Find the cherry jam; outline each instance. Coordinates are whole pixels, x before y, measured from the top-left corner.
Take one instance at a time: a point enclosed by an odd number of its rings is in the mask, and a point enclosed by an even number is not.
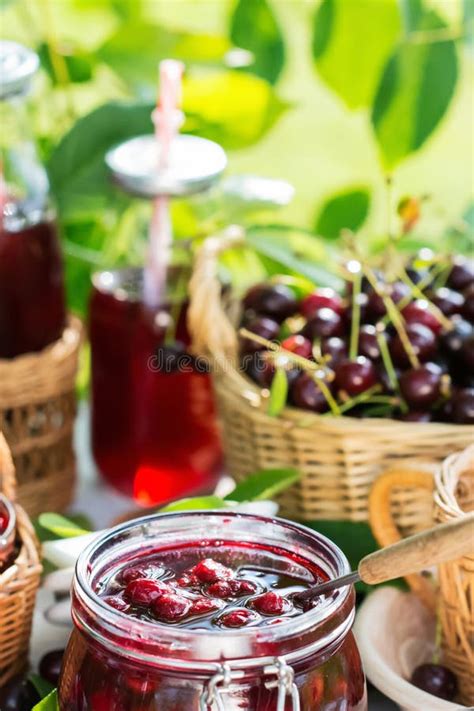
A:
[[[96,274],[90,305],[90,334],[92,365],[92,443],[95,460],[104,478],[118,490],[145,505],[155,504],[194,493],[212,490],[221,469],[222,458],[209,373],[204,363],[197,362],[187,351],[190,340],[186,325],[187,303],[183,294],[155,309],[147,308],[142,301],[142,271],[135,269]]]
[[[59,689],[60,711],[276,711],[283,708],[287,711],[367,711],[365,684],[360,659],[351,630],[354,614],[355,593],[350,587],[335,592],[303,611],[292,596],[317,582],[349,571],[347,561],[332,543],[313,531],[283,520],[216,512],[153,515],[124,525],[99,537],[79,558],[73,588],[73,617],[75,628],[66,651]]]

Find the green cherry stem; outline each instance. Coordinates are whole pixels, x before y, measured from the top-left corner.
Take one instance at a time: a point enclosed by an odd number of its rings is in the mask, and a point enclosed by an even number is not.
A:
[[[352,319],[350,339],[349,357],[352,360],[356,358],[358,353],[359,335],[360,329],[360,318],[361,314],[360,303],[360,298],[362,278],[362,271],[360,267],[357,272],[354,273],[352,299]]]

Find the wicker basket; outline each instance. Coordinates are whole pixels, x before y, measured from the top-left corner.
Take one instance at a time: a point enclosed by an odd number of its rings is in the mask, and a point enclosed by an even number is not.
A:
[[[79,319],[71,318],[63,333],[62,338],[38,353],[27,354],[10,360],[0,360],[0,429],[4,434],[11,450],[16,469],[18,486],[17,498],[32,517],[45,510],[58,511],[65,509],[72,499],[75,477],[75,462],[72,444],[72,433],[76,409],[75,382],[82,329]]]
[[[474,445],[462,452],[454,454],[447,458],[434,476],[423,472],[404,470],[394,470],[380,477],[374,485],[370,497],[370,521],[375,537],[382,546],[390,545],[407,534],[464,516],[474,509]],[[471,554],[456,561],[440,565],[438,569],[438,592],[429,579],[421,575],[408,576],[407,581],[412,589],[434,612],[438,611],[443,631],[443,656],[447,666],[456,673],[460,686],[460,701],[468,706],[474,707],[474,540]]]
[[[289,407],[277,418],[267,415],[268,392],[259,388],[239,370],[237,354],[238,342],[235,325],[238,321],[237,305],[225,303],[218,277],[218,256],[225,250],[242,244],[242,234],[231,232],[225,236],[209,238],[204,244],[196,260],[194,273],[190,283],[189,323],[196,353],[210,356],[214,367],[214,386],[223,428],[224,449],[229,470],[239,480],[259,468],[294,467],[302,473],[302,479],[282,495],[279,501],[283,515],[304,520],[335,520],[368,521],[368,497],[371,484],[378,474],[394,464],[415,463],[430,470],[452,452],[464,448],[474,440],[474,427],[440,424],[405,423],[387,419],[357,419],[346,417],[323,416]]]
[[[0,688],[11,678],[23,670],[27,663],[32,618],[37,590],[40,582],[41,568],[39,553],[39,545],[32,526],[26,513],[19,505],[15,505],[19,551],[15,560],[0,575]],[[0,489],[12,502],[15,497],[15,479],[13,463],[5,440],[0,432]]]

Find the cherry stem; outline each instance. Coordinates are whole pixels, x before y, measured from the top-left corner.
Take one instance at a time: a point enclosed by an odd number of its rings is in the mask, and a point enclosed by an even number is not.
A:
[[[446,330],[452,330],[453,324],[451,320],[446,317],[438,307],[429,300],[420,288],[410,278],[404,268],[399,275],[402,281],[408,285],[412,293],[412,296],[427,301],[427,308]],[[400,302],[399,309],[404,307]]]
[[[345,402],[339,407],[341,414],[345,412],[362,403],[365,403],[373,399],[375,394],[381,391],[381,386],[377,384],[368,389],[359,395],[349,399]],[[376,401],[379,402],[378,398]]]
[[[333,415],[340,416],[340,409],[338,404],[332,395],[323,378],[319,377],[318,374],[321,370],[321,366],[316,363],[296,354],[286,350],[279,345],[260,336],[242,327],[239,331],[239,335],[262,345],[268,350],[274,353],[278,353],[302,368],[304,370],[310,373],[319,387],[329,406]]]
[[[362,272],[360,268],[354,275],[353,283],[352,306],[352,318],[349,355],[350,359],[353,360],[357,357],[358,351],[361,312],[360,303],[360,298],[362,278]]]
[[[379,285],[373,271],[368,267],[364,267],[364,271],[372,287],[382,300],[387,311],[388,315],[396,330],[413,368],[420,368],[420,363],[407,334],[404,324],[403,318],[398,310],[396,305],[390,297],[384,293],[383,289]]]
[[[433,664],[439,664],[441,655],[442,637],[443,632],[441,619],[440,612],[440,606],[438,606],[436,617],[435,638],[435,647],[433,655]]]

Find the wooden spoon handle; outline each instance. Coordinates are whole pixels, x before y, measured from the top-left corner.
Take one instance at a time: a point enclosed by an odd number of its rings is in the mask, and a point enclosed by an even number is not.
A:
[[[436,526],[367,556],[359,562],[358,570],[361,580],[369,584],[376,584],[384,582],[416,572],[424,570],[441,563],[461,558],[466,555],[474,555],[474,512],[452,522]]]

